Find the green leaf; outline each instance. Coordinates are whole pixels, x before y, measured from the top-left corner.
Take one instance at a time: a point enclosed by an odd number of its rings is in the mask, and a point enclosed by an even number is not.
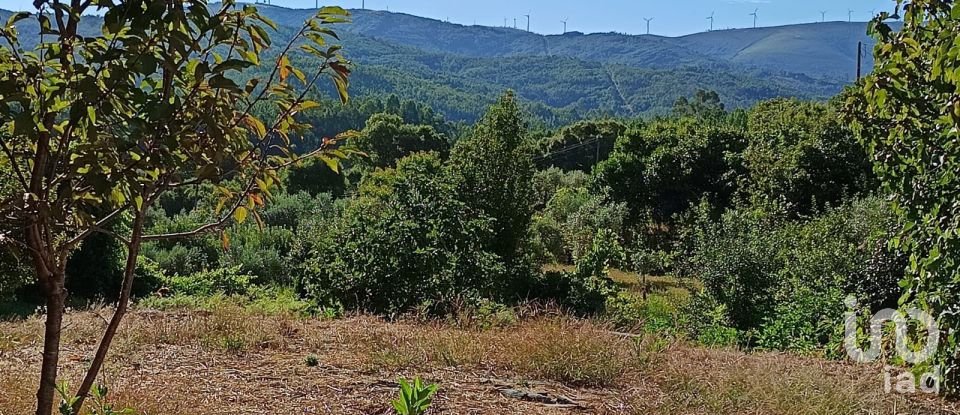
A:
[[[18,22],[25,19],[30,17],[32,13],[26,12],[17,12],[10,16],[7,21],[6,27],[12,27]]]
[[[230,70],[241,71],[254,65],[255,64],[247,60],[233,59],[229,59],[215,66],[212,71],[214,73],[222,73]]]
[[[235,210],[235,211],[233,216],[237,223],[243,223],[246,219],[248,215],[248,211],[245,207],[241,206]]]
[[[254,131],[258,138],[263,138],[266,136],[267,132],[266,128],[262,121],[256,117],[252,115],[248,115],[244,118],[244,122]]]

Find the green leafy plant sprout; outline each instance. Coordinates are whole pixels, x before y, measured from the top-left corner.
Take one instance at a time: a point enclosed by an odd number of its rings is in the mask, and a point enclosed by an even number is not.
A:
[[[400,379],[400,396],[391,402],[398,415],[420,415],[426,413],[432,402],[433,395],[437,392],[438,388],[437,384],[424,385],[421,379],[418,377],[414,379],[412,385],[408,380]]]

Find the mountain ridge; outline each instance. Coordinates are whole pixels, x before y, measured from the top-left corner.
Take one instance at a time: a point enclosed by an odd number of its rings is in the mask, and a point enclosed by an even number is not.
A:
[[[607,33],[543,35],[510,28],[462,25],[401,13],[352,9],[352,22],[335,28],[341,35],[345,55],[356,64],[352,86],[357,96],[393,93],[431,105],[453,121],[475,121],[490,102],[506,89],[516,90],[530,112],[547,123],[566,122],[589,116],[641,116],[667,113],[678,96],[691,96],[698,89],[716,90],[729,108],[747,107],[760,100],[778,97],[824,100],[834,95],[855,78],[856,44],[863,41],[866,51],[873,46],[864,23],[835,22],[742,29],[717,30],[676,37]],[[260,4],[256,7],[281,26],[280,31],[285,37],[317,11]],[[870,70],[872,61],[864,61],[865,72]]]

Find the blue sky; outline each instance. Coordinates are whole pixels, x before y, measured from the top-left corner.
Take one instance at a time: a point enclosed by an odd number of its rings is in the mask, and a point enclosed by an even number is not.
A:
[[[531,14],[531,29],[536,32],[552,34],[562,32],[564,19],[568,20],[568,30],[587,32],[621,32],[635,34],[646,33],[646,24],[642,18],[652,18],[651,34],[674,36],[704,31],[710,27],[707,18],[713,12],[715,29],[752,27],[754,19],[748,15],[758,8],[758,25],[765,26],[821,21],[821,11],[827,11],[826,21],[848,20],[848,10],[853,10],[853,21],[867,21],[872,10],[892,10],[895,4],[894,0],[605,0],[583,1],[553,0],[365,0],[368,8],[401,12],[469,25],[476,24],[502,27],[505,18],[511,27],[515,17],[520,28],[526,27],[526,14]],[[0,0],[0,8],[16,10],[29,10],[33,0]],[[274,5],[296,8],[313,7],[316,0],[272,0]],[[351,8],[360,8],[362,0],[343,0],[335,4]],[[331,4],[321,0],[319,4]]]

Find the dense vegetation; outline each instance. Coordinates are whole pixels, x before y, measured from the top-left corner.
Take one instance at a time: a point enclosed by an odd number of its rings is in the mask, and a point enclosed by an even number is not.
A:
[[[582,121],[555,131],[531,135],[513,93],[503,96],[477,125],[454,140],[429,125],[413,125],[391,112],[371,115],[351,144],[360,150],[340,176],[319,160],[290,170],[260,215],[260,222],[233,225],[223,235],[147,243],[141,267],[141,295],[157,289],[168,295],[260,295],[292,289],[311,302],[315,311],[359,310],[393,316],[417,310],[443,314],[463,306],[536,300],[557,302],[581,314],[607,314],[628,326],[645,319],[645,300],[624,295],[607,276],[608,266],[648,274],[668,273],[691,278],[704,288],[690,300],[709,309],[710,315],[689,314],[680,330],[694,337],[723,335],[723,341],[768,348],[806,350],[839,345],[837,334],[845,295],[854,293],[878,307],[897,303],[897,270],[907,264],[883,246],[896,222],[880,196],[865,153],[851,130],[844,127],[835,105],[783,100],[765,101],[752,108],[727,112],[712,93],[677,100],[674,116],[624,123],[613,120]],[[174,191],[149,212],[147,228],[152,234],[189,230],[215,217],[216,200],[204,189]],[[90,240],[84,249],[99,250],[95,264],[78,263],[70,269],[81,280],[92,269],[115,269],[109,238]],[[107,280],[76,294],[111,296],[114,290]],[[567,270],[543,272],[545,265],[573,266]],[[425,121],[443,129],[445,122],[429,118]],[[426,106],[409,105],[429,115]],[[657,293],[643,286],[643,296]]]
[[[407,314],[443,318],[470,312],[485,317],[527,302],[556,304],[573,315],[602,319],[622,330],[654,332],[704,344],[844,356],[843,312],[867,313],[910,304],[932,312],[946,331],[957,327],[957,131],[955,26],[960,6],[928,0],[911,2],[903,29],[895,32],[878,18],[873,27],[879,39],[877,72],[829,102],[814,102],[763,93],[729,105],[723,92],[696,90],[670,100],[669,111],[655,117],[637,117],[646,110],[583,112],[578,110],[634,106],[637,102],[603,102],[603,92],[574,97],[522,89],[502,93],[495,83],[472,95],[501,94],[492,106],[456,91],[414,82],[401,89],[368,82],[366,96],[343,106],[294,96],[297,82],[284,83],[278,107],[254,106],[227,133],[229,140],[212,155],[196,141],[173,155],[144,152],[157,169],[171,167],[169,176],[140,169],[130,189],[151,189],[145,203],[129,190],[106,187],[81,198],[84,216],[101,217],[108,210],[136,206],[100,227],[92,225],[59,264],[73,303],[133,296],[152,305],[198,303],[214,296],[280,302],[299,313],[331,316],[359,311],[392,318]],[[49,286],[30,277],[21,220],[0,222],[0,302],[33,304],[50,297]],[[528,72],[521,84],[566,91],[611,88],[587,78]],[[653,70],[599,63],[586,69],[571,57],[559,63],[607,81],[617,73],[639,84]],[[503,75],[541,58],[529,57],[487,68],[462,66],[472,58],[440,56],[437,65],[488,78],[494,69]],[[24,167],[34,165],[16,157],[0,158],[0,190],[12,207]],[[300,140],[259,153],[276,168],[243,165],[252,138],[273,135]],[[957,339],[951,333],[937,352],[948,381],[955,381]],[[243,88],[213,71],[207,81],[246,99],[257,87]],[[137,158],[103,145],[90,161]],[[31,130],[13,116],[8,135],[23,140]],[[66,203],[55,226],[76,226]],[[336,89],[343,93],[346,69],[336,60]],[[417,77],[432,71],[423,61],[424,72],[398,66],[397,73]],[[633,272],[641,281],[615,280],[612,270]],[[286,55],[278,55],[282,71],[299,78]],[[86,164],[66,172],[85,180],[92,169]],[[84,128],[98,126],[96,110],[82,119]],[[260,120],[279,116],[278,126],[267,131]],[[648,277],[669,275],[673,284],[651,282]],[[188,235],[194,238],[145,238],[141,235]],[[233,114],[233,104],[218,103],[217,111]],[[114,177],[107,171],[94,178],[99,185]],[[860,309],[848,310],[847,297],[857,298]],[[15,96],[0,82],[0,98]],[[150,101],[132,86],[137,103]],[[319,111],[298,113],[299,106],[318,107]],[[319,157],[302,160],[291,153],[315,154]],[[180,175],[197,176],[181,187]],[[155,194],[154,180],[168,180]],[[173,113],[161,102],[168,121]],[[206,121],[203,110],[191,114]]]

